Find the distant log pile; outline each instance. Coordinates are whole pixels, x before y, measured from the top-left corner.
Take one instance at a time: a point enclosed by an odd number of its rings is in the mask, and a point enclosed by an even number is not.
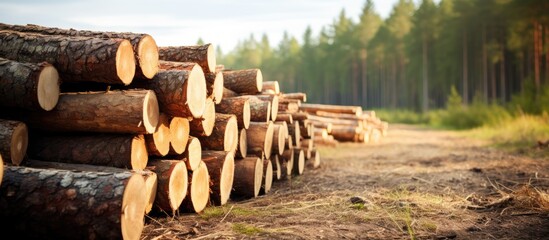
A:
[[[0,215],[9,220],[3,225],[24,238],[41,238],[120,239],[140,239],[146,214],[160,216],[202,212],[206,207],[223,205],[232,200],[251,198],[270,193],[273,181],[286,180],[321,166],[319,146],[347,142],[376,142],[387,132],[387,123],[375,117],[375,112],[363,112],[360,107],[313,104],[307,104],[306,93],[282,93],[278,81],[264,81],[260,68],[229,70],[216,63],[213,44],[158,47],[151,35],[139,33],[101,32],[55,28],[33,25],[9,25],[0,23],[0,89],[2,93],[0,120]]]

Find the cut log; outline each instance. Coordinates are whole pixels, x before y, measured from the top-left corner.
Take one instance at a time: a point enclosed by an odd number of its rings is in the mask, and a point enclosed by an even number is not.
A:
[[[29,138],[27,125],[24,122],[11,120],[0,119],[0,154],[3,158],[3,162],[12,164],[17,166],[21,164],[26,156]]]
[[[294,93],[287,93],[281,94],[281,98],[288,99],[296,99],[301,101],[302,102],[307,102],[307,97],[306,93],[298,92]]]
[[[246,97],[224,97],[215,107],[216,112],[227,114],[232,114],[236,115],[239,128],[243,128],[248,129],[250,123],[251,117],[250,100]]]
[[[238,97],[239,95],[239,94],[231,90],[226,88],[225,86],[223,89],[223,98],[230,97]]]
[[[263,172],[263,163],[260,158],[254,157],[248,157],[240,160],[235,160],[235,167],[234,174],[233,189],[231,193],[231,198],[236,200],[244,198],[244,199],[257,197],[259,193],[262,184]]]
[[[301,142],[301,143],[300,147],[304,149],[311,149],[311,151],[314,147],[314,141],[311,139],[303,139]]]
[[[211,205],[218,206],[225,205],[229,199],[232,189],[234,177],[235,162],[233,152],[219,151],[203,151],[203,161],[207,166],[212,184],[211,187],[210,199]]]
[[[246,158],[247,156],[247,130],[243,128],[239,130],[239,140],[237,149],[236,153],[236,157],[239,159]]]
[[[299,107],[300,110],[311,113],[316,113],[317,111],[321,111],[337,113],[345,113],[354,114],[358,116],[362,115],[362,108],[359,106],[347,106],[337,105],[317,104],[301,104]]]
[[[309,113],[303,112],[298,112],[294,113],[291,113],[292,115],[293,120],[298,121],[303,121],[308,119],[309,117]]]
[[[320,129],[324,129],[326,130],[326,134],[330,134],[332,130],[333,124],[334,123],[328,123],[316,121],[311,121],[311,122],[313,126],[313,134],[314,136],[316,131]]]
[[[262,73],[260,69],[245,69],[243,70],[226,70],[222,71],[224,80],[224,87],[233,91],[239,94],[254,94],[258,93],[262,91],[263,81]]]
[[[286,132],[288,128],[284,128],[284,125],[275,123],[273,126],[273,128],[272,151],[276,154],[282,154],[284,150],[285,144],[285,140],[288,133]],[[266,155],[269,156],[271,155]]]
[[[260,100],[267,101],[271,102],[271,112],[269,120],[276,121],[278,112],[279,101],[279,97],[276,95],[266,95],[260,94],[262,95],[253,95],[256,97],[260,99]]]
[[[288,131],[289,135],[292,139],[294,146],[300,146],[301,144],[301,137],[300,126],[300,122],[298,121],[294,121],[294,123],[288,125]]]
[[[356,121],[362,121],[366,123],[366,121],[370,119],[370,116],[363,114],[359,116],[358,116],[355,114],[341,113],[337,113],[321,111],[317,111],[315,114],[315,115],[325,117],[327,117],[339,119],[353,120]]]
[[[291,113],[295,113],[298,112],[299,108],[299,107],[298,103],[290,101],[284,101],[280,100],[279,102],[278,109],[281,112]]]
[[[83,132],[131,133],[133,134],[152,133],[154,132],[158,123],[159,114],[158,105],[155,93],[150,90],[128,90],[126,91],[92,92],[72,93],[62,93],[55,108],[50,111],[13,111],[6,113],[8,118],[17,119],[23,121],[30,127],[47,131],[68,132],[78,131]]]
[[[196,64],[189,64],[186,69],[178,70],[159,70],[152,80],[136,79],[128,88],[143,88],[153,90],[157,95],[161,111],[172,116],[200,118],[204,111],[206,103],[206,80],[201,68]]]
[[[311,158],[306,161],[306,166],[310,169],[315,169],[320,167],[321,161],[320,154],[318,150],[317,149],[313,149],[312,151],[311,149]]]
[[[132,82],[135,72],[136,67],[133,49],[131,44],[128,40],[115,38],[74,37],[55,35],[46,35],[31,33],[26,33],[3,30],[0,33],[0,56],[16,61],[25,62],[50,62],[59,72],[63,82],[74,82],[87,81],[126,85]]]
[[[309,114],[309,120],[315,123],[319,122],[330,123],[334,124],[335,125],[341,125],[354,126],[362,128],[364,125],[363,121],[352,120],[344,119],[339,119],[328,117],[323,117],[311,114],[310,116]]]
[[[271,155],[273,140],[274,126],[273,122],[270,121],[266,123],[260,122],[251,122],[248,130],[247,131],[247,148],[248,154],[255,154],[259,156],[269,156]],[[260,155],[262,151],[264,155]]]
[[[271,160],[267,158],[266,158],[262,161],[263,167],[263,171],[262,184],[260,190],[259,195],[264,195],[270,192],[272,186],[273,178],[273,166]]]
[[[158,156],[160,157],[165,156],[169,153],[170,147],[171,136],[170,129],[170,120],[168,115],[161,113],[159,117],[158,123],[156,129],[154,133],[145,135],[145,140],[147,148],[147,153],[151,156]]]
[[[271,159],[273,170],[273,180],[281,180],[282,176],[282,168],[278,154],[273,154],[270,159]]]
[[[276,95],[280,94],[280,90],[279,83],[278,81],[264,81],[262,84],[262,92],[266,92],[269,91]]]
[[[317,138],[319,139],[315,139],[315,145],[320,146],[326,146],[335,147],[340,143],[332,138],[327,138],[323,139],[321,138]]]
[[[311,138],[312,135],[311,130],[312,130],[309,124],[311,122],[303,121],[300,124],[300,133],[303,139],[304,138]]]
[[[237,119],[235,115],[231,114],[226,114],[216,113],[214,127],[212,133],[208,136],[198,136],[198,140],[199,139],[203,148],[207,150],[228,151],[233,152],[236,150],[239,138],[238,134],[238,130]]]
[[[149,214],[152,210],[156,200],[156,196],[158,188],[158,178],[157,174],[151,171],[152,174],[150,174],[144,175],[145,184],[145,188],[148,196],[146,199],[148,199],[147,204],[145,210],[145,214]]]
[[[361,128],[355,126],[341,125],[335,125],[337,126],[333,126],[331,135],[338,141],[345,142],[354,142],[356,139],[357,133],[358,135],[361,130]]]
[[[140,239],[144,225],[144,217],[146,205],[148,200],[142,175],[130,171],[121,172],[74,171],[55,169],[45,169],[16,166],[6,166],[5,176],[0,187],[0,214],[3,219],[11,219],[2,225],[13,234],[25,239],[40,239],[46,236],[53,236],[57,239]]]
[[[285,148],[284,152],[285,152],[289,149],[293,149],[294,147],[293,141],[291,137],[287,137],[285,141]]]
[[[188,187],[187,195],[180,207],[181,212],[188,212],[201,213],[205,208],[209,202],[210,192],[210,178],[208,168],[206,164],[201,161],[198,168],[194,171],[188,171],[190,181],[189,182],[189,189]]]
[[[198,136],[210,136],[214,128],[215,123],[216,119],[216,113],[215,104],[211,98],[207,98],[205,103],[205,107],[201,118],[196,118],[190,121],[190,131],[191,135]]]
[[[170,150],[168,154],[173,155],[177,155],[182,154],[185,150],[189,138],[190,130],[189,120],[187,118],[177,117],[172,117],[170,121],[169,127],[170,131]]]
[[[148,34],[127,32],[112,32],[94,31],[70,29],[65,29],[41,26],[32,24],[22,25],[16,25],[0,24],[0,30],[11,30],[19,32],[25,32],[42,34],[47,35],[61,35],[87,37],[110,38],[120,38],[129,40],[133,48],[135,57],[135,62],[138,63],[135,72],[137,76],[143,76],[150,79],[158,72],[158,63],[159,59],[158,52],[158,48],[156,42],[153,37]]]
[[[28,154],[31,158],[43,161],[80,164],[85,164],[101,166],[106,166],[138,170],[142,170],[147,166],[148,160],[147,149],[143,135],[119,134],[63,134],[37,133],[31,135],[30,142],[30,146],[28,150]]]
[[[175,46],[159,47],[159,58],[166,61],[189,62],[194,62],[199,64],[205,73],[214,73],[216,66],[216,59],[214,46],[209,43],[204,45],[184,46]]]
[[[198,138],[191,136],[189,136],[189,137],[186,148],[183,154],[182,154],[174,158],[177,159],[185,159],[185,161],[187,165],[188,170],[192,171],[196,171],[196,169],[198,169],[201,162],[202,156],[202,149],[201,144]]]
[[[187,168],[184,162],[179,160],[166,160],[154,159],[149,162],[147,169],[148,169],[156,173],[158,177],[158,181],[156,197],[154,204],[153,211],[174,215],[186,196],[187,190],[189,185]]]
[[[37,63],[26,63],[9,60],[4,58],[0,58],[0,102],[1,106],[13,108],[20,108],[30,110],[44,110],[48,111],[54,108],[58,102],[60,90],[60,80],[59,75],[55,67],[47,62]]]
[[[286,149],[280,157],[279,159],[281,162],[281,170],[283,170],[282,175],[282,179],[290,179],[293,173],[294,163],[294,148],[288,148],[290,149]]]
[[[250,117],[251,121],[258,122],[268,122],[271,118],[271,114],[272,112],[271,107],[271,102],[269,101],[264,101],[255,96],[251,95],[245,95],[241,97],[248,98],[249,98],[250,106]]]
[[[302,175],[304,171],[305,164],[305,160],[304,151],[300,148],[294,148],[294,153],[293,151],[294,157],[292,174],[295,175]]]
[[[290,124],[294,123],[293,122],[293,119],[292,114],[288,113],[278,113],[275,121],[284,121]]]

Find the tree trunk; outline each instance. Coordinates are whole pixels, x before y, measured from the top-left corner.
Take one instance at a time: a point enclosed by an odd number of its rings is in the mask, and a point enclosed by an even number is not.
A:
[[[161,113],[159,117],[158,123],[155,132],[151,134],[144,135],[147,148],[147,151],[150,156],[158,156],[160,157],[165,156],[169,153],[171,137],[170,132],[170,120],[167,114]]]
[[[223,91],[223,75],[218,72],[217,74],[211,72],[207,73],[203,72],[205,79],[205,83],[207,94],[207,96],[213,98],[217,104],[222,99]],[[193,69],[197,63],[191,62],[185,62],[165,61],[161,60],[160,63],[160,69],[165,70],[185,71],[189,71]],[[190,94],[193,91],[189,91]]]
[[[225,205],[229,200],[233,185],[235,165],[234,155],[233,152],[219,151],[202,151],[203,161],[207,166],[211,181],[212,184],[211,187],[210,199],[211,205],[218,206]]]
[[[21,164],[26,156],[29,138],[27,125],[23,122],[19,121],[8,120],[0,119],[0,154],[3,159],[3,163],[10,163],[17,166]]]
[[[208,136],[197,136],[200,141],[202,148],[206,150],[212,150],[232,152],[236,150],[239,138],[238,137],[238,128],[236,116],[232,114],[226,114],[216,113],[214,127],[212,133]]]
[[[58,102],[60,90],[60,80],[59,75],[55,67],[46,62],[38,63],[26,63],[9,60],[4,58],[0,58],[0,102],[3,107],[20,108],[30,110],[43,110],[48,111],[54,108]]]
[[[247,128],[247,150],[248,154],[255,154],[261,157],[264,156],[269,156],[271,155],[273,139],[274,130],[274,126],[273,122],[269,122],[265,123],[261,122],[251,122],[248,130]]]
[[[247,156],[247,130],[243,128],[239,130],[239,140],[237,150],[235,156],[235,157],[239,159],[246,158]]]
[[[201,161],[198,168],[194,171],[188,171],[189,186],[185,197],[180,207],[180,211],[190,213],[188,212],[200,213],[204,210],[207,205],[209,201],[210,193],[210,177],[207,165]]]
[[[292,146],[300,146],[301,138],[300,126],[300,122],[298,121],[294,121],[294,124],[292,124],[288,125],[288,134],[289,138],[291,138],[294,145]]]
[[[287,101],[283,100],[284,101],[279,101],[278,106],[278,111],[286,113],[297,113],[299,110],[299,104],[295,102],[291,101]]]
[[[44,161],[54,162],[95,165],[100,166],[106,166],[138,170],[142,170],[147,166],[148,160],[148,155],[143,135],[119,134],[56,134],[39,133],[31,135],[30,146],[28,150],[28,154],[31,158]]]
[[[337,125],[332,127],[332,131],[331,135],[333,135],[336,140],[346,142],[352,142],[356,140],[356,137],[358,133],[359,133],[361,128],[354,126],[341,125]]]
[[[153,211],[174,215],[186,196],[187,189],[189,184],[187,168],[184,162],[180,160],[164,160],[157,159],[150,161],[147,168],[157,174],[158,180],[156,198],[154,204]]]
[[[308,119],[310,114],[306,112],[298,112],[296,113],[291,113],[292,115],[293,120],[298,121],[303,121]]]
[[[271,189],[273,180],[273,166],[271,161],[269,158],[265,158],[262,162],[263,166],[263,170],[262,183],[259,194],[257,195],[264,195],[269,193]]]
[[[273,131],[272,148],[272,152],[275,154],[282,154],[284,150],[285,146],[285,139],[288,137],[287,128],[288,127],[284,128],[284,125],[275,123],[273,126]],[[267,155],[267,157],[269,156],[271,155]]]
[[[539,96],[540,92],[540,88],[541,84],[540,79],[540,62],[541,50],[539,40],[540,39],[539,35],[541,35],[539,29],[540,24],[535,20],[534,19],[533,26],[533,34],[534,42],[533,40],[534,48],[534,80],[536,91],[536,96]]]
[[[500,45],[501,50],[501,54],[502,58],[500,64],[500,94],[501,102],[503,105],[506,101],[506,80],[505,73],[505,49],[504,45],[505,43],[503,40],[501,47]]]
[[[152,80],[136,79],[128,88],[143,88],[153,90],[157,96],[159,105],[161,111],[172,116],[200,118],[204,111],[206,99],[206,87],[205,78],[203,73],[197,64],[184,70],[161,70],[156,74]]]
[[[302,102],[307,102],[307,94],[302,92],[296,92],[294,93],[284,93],[280,95],[281,97],[281,99],[293,99],[300,100]]]
[[[245,69],[243,70],[222,71],[224,80],[224,87],[233,91],[239,94],[254,94],[258,93],[262,91],[262,86],[263,80],[262,73],[260,69]]]
[[[237,200],[240,198],[244,198],[244,199],[257,197],[259,193],[262,184],[263,172],[263,163],[260,158],[254,157],[248,157],[243,159],[237,160],[235,162],[233,189],[231,193],[231,198]]]
[[[272,94],[276,95],[280,94],[280,90],[279,83],[278,81],[264,81],[262,84],[262,92],[265,92],[265,94]]]
[[[283,121],[288,123],[291,124],[293,123],[293,117],[291,113],[280,113],[278,114],[277,115],[277,119],[276,117],[275,121]]]
[[[486,39],[486,30],[485,26],[483,26],[482,31],[482,38],[483,42],[482,44],[483,58],[482,62],[483,66],[482,65],[483,71],[483,83],[484,99],[487,104],[489,100],[489,93],[488,95],[489,90],[488,85],[488,62],[487,49],[486,44],[487,46]]]
[[[248,129],[250,122],[251,115],[250,102],[249,98],[245,97],[229,97],[221,99],[223,100],[215,106],[216,112],[220,113],[229,114],[234,114],[237,118],[238,128],[243,128]]]
[[[5,175],[0,188],[0,214],[3,219],[11,219],[3,224],[12,233],[22,238],[29,239],[39,239],[49,236],[58,239],[140,239],[144,225],[144,215],[148,197],[145,190],[145,183],[143,178],[139,173],[125,172],[74,171],[55,169],[45,169],[15,166],[6,166]]]
[[[200,65],[204,73],[215,73],[216,61],[215,50],[213,45],[208,43],[209,44],[190,46],[177,46],[159,47],[158,51],[159,53],[159,58],[166,61],[189,62],[194,62]]]
[[[190,134],[190,127],[188,118],[176,117],[172,117],[170,121],[169,127],[170,131],[170,150],[168,154],[173,155],[177,155],[182,154],[185,150]]]
[[[202,156],[202,147],[199,139],[193,136],[189,136],[184,152],[181,154],[175,154],[173,155],[169,154],[161,159],[174,159],[184,161],[186,164],[189,171],[195,171],[199,166],[201,162]]]
[[[250,120],[256,122],[268,122],[271,118],[271,112],[272,114],[271,106],[272,108],[271,103],[270,101],[264,101],[252,95],[245,95],[241,97],[244,97],[249,98],[250,106]]]
[[[158,47],[153,37],[148,34],[127,32],[111,32],[93,31],[70,29],[51,28],[32,24],[22,25],[16,25],[0,24],[0,30],[11,30],[21,32],[37,33],[47,35],[62,35],[76,37],[86,37],[109,38],[119,38],[129,40],[133,48],[135,62],[138,63],[135,70],[136,76],[140,76],[152,79],[158,70],[158,62],[159,60]]]
[[[263,101],[269,101],[271,104],[271,111],[269,119],[267,121],[271,120],[275,121],[276,120],[279,109],[279,99],[278,95],[270,95],[260,94],[258,95],[253,95],[253,96],[258,98]]]
[[[201,118],[196,118],[190,121],[190,131],[191,135],[198,136],[210,136],[212,133],[214,127],[216,116],[215,104],[211,98],[207,98],[204,110]]]
[[[0,56],[16,61],[25,62],[50,62],[59,72],[63,82],[78,82],[87,81],[126,85],[132,82],[135,72],[135,61],[132,46],[128,40],[120,39],[111,39],[88,37],[74,37],[55,35],[45,35],[30,33],[23,33],[4,30],[0,32]]]

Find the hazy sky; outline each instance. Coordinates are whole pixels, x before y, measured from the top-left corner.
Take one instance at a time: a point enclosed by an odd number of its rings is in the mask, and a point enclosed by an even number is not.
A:
[[[321,27],[331,23],[338,15],[341,9],[345,9],[347,15],[357,20],[365,0],[210,0],[179,1],[157,0],[125,0],[121,1],[107,0],[1,0],[0,5],[0,22],[11,24],[25,24],[29,23],[55,27],[107,31],[117,31],[147,33],[153,36],[159,46],[178,45],[194,45],[200,36],[205,42],[222,47],[224,52],[231,50],[239,40],[249,37],[253,33],[258,40],[264,32],[269,36],[272,45],[278,44],[285,30],[300,39],[307,25],[311,25],[316,35]],[[393,5],[398,0],[374,0],[377,12],[384,18],[389,15]]]

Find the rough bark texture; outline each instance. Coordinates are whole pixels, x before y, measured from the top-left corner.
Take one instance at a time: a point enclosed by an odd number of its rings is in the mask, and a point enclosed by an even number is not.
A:
[[[262,92],[264,92],[268,93],[272,92],[272,94],[278,95],[280,92],[279,82],[277,81],[264,81],[262,84]]]
[[[215,104],[211,98],[207,98],[205,106],[204,111],[201,118],[196,118],[190,121],[190,131],[191,135],[198,136],[209,136],[211,135],[215,125],[216,113]]]
[[[78,37],[118,38],[129,40],[133,48],[135,57],[135,62],[138,63],[135,70],[137,76],[143,76],[151,79],[158,70],[158,63],[159,59],[158,54],[158,48],[154,39],[148,34],[128,32],[112,32],[96,31],[69,29],[54,28],[31,24],[23,25],[12,25],[0,23],[0,30],[11,30],[21,32],[37,33],[47,35],[62,35]]]
[[[333,126],[331,135],[338,141],[348,142],[352,142],[356,140],[357,133],[358,134],[359,134],[361,130],[357,127],[353,126],[337,125],[338,126]]]
[[[256,122],[268,122],[271,118],[271,112],[272,114],[271,106],[271,102],[269,101],[264,101],[252,95],[246,95],[241,97],[245,97],[249,98],[250,108],[250,120]]]
[[[251,114],[250,101],[248,97],[225,97],[215,106],[216,112],[221,113],[228,114],[232,114],[236,115],[238,123],[238,127],[248,129],[251,119]]]
[[[199,64],[205,73],[215,72],[216,62],[215,52],[214,46],[208,43],[204,45],[186,46],[175,46],[159,47],[159,58],[166,61],[189,62],[194,62]]]
[[[297,92],[295,93],[287,93],[281,94],[281,98],[290,99],[296,99],[301,101],[302,102],[307,102],[307,94],[305,93]]]
[[[186,196],[186,194],[188,187],[188,175],[186,166],[184,162],[179,160],[162,160],[156,159],[150,161],[148,169],[155,172],[158,176],[158,180],[156,198],[154,204],[153,211],[157,211],[161,213],[175,214],[177,210]]]
[[[28,153],[31,158],[44,161],[93,165],[114,167],[138,170],[144,169],[148,161],[148,156],[143,135],[117,134],[59,134],[37,133],[31,135]]]
[[[210,178],[208,168],[206,164],[201,161],[198,168],[194,171],[188,171],[189,186],[187,194],[180,207],[180,211],[185,212],[193,212],[198,213],[202,212],[207,205],[209,201],[210,193]]]
[[[116,173],[110,172],[73,171],[54,169],[46,169],[12,166],[6,166],[5,177],[0,188],[0,214],[3,219],[10,219],[2,224],[4,228],[10,229],[10,233],[24,239],[140,239],[144,224],[144,215],[147,199],[143,177],[129,171]]]
[[[279,97],[276,95],[269,95],[262,94],[258,95],[253,95],[256,97],[260,99],[260,100],[267,101],[271,102],[271,113],[269,119],[270,120],[276,121],[277,116],[279,109],[278,111],[279,101]]]
[[[337,105],[317,104],[301,104],[299,107],[300,110],[311,113],[316,113],[317,111],[321,111],[337,113],[345,113],[354,114],[358,116],[362,115],[362,108],[359,106],[349,106]]]
[[[216,206],[225,205],[229,199],[233,184],[234,178],[234,156],[233,152],[219,151],[203,151],[203,156],[202,160],[207,166],[210,177],[211,183],[210,204]]]
[[[158,122],[159,113],[155,93],[149,90],[129,90],[125,91],[94,92],[70,93],[61,93],[57,107],[50,111],[24,111],[4,113],[8,115],[7,117],[24,121],[29,127],[41,129],[46,131],[75,132],[73,131],[86,132],[129,133],[153,133]]]
[[[272,151],[272,153],[278,154],[282,154],[285,146],[286,130],[282,124],[274,124],[273,127]]]
[[[61,75],[61,79],[65,82],[74,82],[87,81],[126,85],[131,82],[135,74],[135,61],[133,51],[131,44],[128,40],[115,38],[74,37],[55,35],[44,35],[32,33],[26,33],[3,30],[0,33],[0,56],[16,61],[27,62],[41,62],[45,61],[54,65]]]
[[[143,88],[153,90],[157,96],[159,105],[161,111],[172,116],[200,118],[205,108],[206,94],[206,86],[202,70],[195,64],[190,64],[188,68],[180,70],[161,70],[156,74],[152,80],[136,79],[128,88]]]
[[[237,123],[236,116],[232,114],[226,114],[216,113],[214,127],[212,133],[208,136],[199,136],[198,138],[203,148],[209,150],[228,151],[232,152],[236,150],[238,141],[238,127]]]
[[[246,69],[242,70],[222,71],[224,80],[224,87],[229,89],[239,94],[255,94],[262,91],[262,87],[263,79],[262,74],[260,69]]]
[[[303,121],[308,119],[309,117],[309,113],[305,112],[298,112],[296,113],[291,113],[292,117],[294,121]]]
[[[267,158],[262,161],[263,166],[263,170],[262,183],[260,190],[259,195],[263,195],[269,193],[271,189],[273,180],[273,165],[271,160]]]
[[[223,95],[223,78],[221,73],[203,72],[205,76],[205,83],[207,92],[207,96],[213,98],[217,104],[222,99]],[[191,69],[198,63],[190,62],[163,61],[160,61],[160,69],[165,70],[186,70]]]
[[[231,194],[231,198],[238,199],[244,198],[245,199],[257,197],[259,193],[262,184],[263,172],[263,164],[260,158],[254,157],[249,157],[242,159],[235,161],[235,168],[233,186],[233,190]]]
[[[262,152],[265,155],[257,155],[261,157],[264,156],[270,156],[272,149],[272,145],[274,126],[273,122],[262,123],[264,122],[251,122],[250,127],[247,131],[247,146],[249,154],[258,154]]]
[[[170,129],[170,138],[171,136],[170,145],[170,150],[168,154],[173,155],[178,155],[184,153],[189,138],[190,130],[189,120],[187,118],[177,117],[172,117],[169,127]]]
[[[10,163],[17,166],[21,164],[25,157],[26,156],[29,138],[27,125],[23,122],[10,120],[0,119],[0,153],[5,163]]]
[[[48,111],[54,108],[58,101],[60,80],[57,70],[50,64],[46,62],[38,63],[26,63],[9,60],[4,58],[0,58],[0,104],[5,107],[20,108],[31,110],[44,110]]]
[[[225,87],[223,89],[223,98],[230,97],[238,97],[239,95],[239,94]]]
[[[169,116],[165,114],[161,113],[159,119],[155,132],[151,134],[145,134],[145,138],[147,149],[148,154],[152,156],[161,156],[159,157],[166,156],[169,152],[170,148],[170,144],[171,138],[169,124]]]
[[[275,121],[284,121],[288,123],[288,124],[292,124],[293,122],[293,117],[291,113],[278,113]]]

